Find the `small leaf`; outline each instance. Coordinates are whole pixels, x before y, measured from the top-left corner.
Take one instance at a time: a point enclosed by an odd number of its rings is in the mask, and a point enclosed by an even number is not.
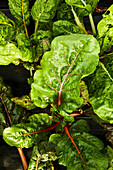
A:
[[[23,61],[27,61],[32,63],[35,57],[35,49],[33,48],[32,47],[30,42],[28,38],[25,33],[19,33],[16,37],[15,39],[17,42],[18,47],[20,50],[22,54],[22,58],[20,59]]]
[[[113,150],[108,144],[106,150],[107,148],[107,152],[109,160],[109,166],[108,170],[112,170],[113,168]]]
[[[25,95],[26,96],[19,97],[15,97],[11,98],[12,101],[21,106],[27,109],[27,110],[31,110],[36,108],[36,107],[31,100],[29,96]]]
[[[97,28],[99,37],[100,45],[102,49],[101,51],[102,51],[101,53],[105,50],[112,45],[113,45],[113,23],[112,25],[113,21],[113,5],[111,5],[103,15],[103,19],[98,23]]]
[[[53,31],[55,36],[62,35],[66,35],[74,33],[84,33],[78,26],[66,20],[60,20],[55,22],[54,21],[53,27]]]
[[[59,0],[36,0],[31,10],[31,13],[33,20],[43,22],[47,22],[53,19],[56,13],[56,10],[59,3]]]
[[[12,43],[8,43],[4,45],[0,45],[0,59],[1,57],[0,61],[0,65],[7,65],[11,63],[15,64],[15,65],[19,64],[19,59],[23,58],[22,57],[22,54],[20,50]]]
[[[10,20],[5,14],[0,11],[0,43],[4,44],[2,43],[5,43],[2,41],[7,40],[5,41],[13,40],[15,35],[15,27],[14,29],[15,24],[14,21]]]
[[[37,33],[32,34],[30,38],[30,42],[35,45],[36,45],[36,55],[34,61],[35,62],[36,62],[40,59],[38,58],[41,57],[45,52],[50,50],[50,44],[52,40],[52,34],[49,30],[47,31],[40,30],[36,32]]]
[[[65,3],[63,3],[58,7],[57,12],[57,20],[62,20],[73,21],[74,19],[70,6]]]
[[[41,141],[40,146],[34,146],[33,149],[32,154],[29,165],[28,170],[32,170],[36,169],[37,163],[38,161],[38,169],[43,170],[47,169],[49,170],[53,170],[54,167],[52,162],[56,160],[57,158],[57,157],[53,151],[52,153],[49,149],[47,152],[47,148],[52,144],[48,143],[42,142]],[[41,147],[44,148],[43,151],[40,149]],[[45,148],[45,152],[44,150]]]
[[[83,19],[83,17],[88,15],[88,14],[93,12],[96,7],[96,6],[99,1],[100,0],[94,0],[96,1],[92,0],[65,0],[65,1],[68,5],[76,7],[74,9],[78,16]]]

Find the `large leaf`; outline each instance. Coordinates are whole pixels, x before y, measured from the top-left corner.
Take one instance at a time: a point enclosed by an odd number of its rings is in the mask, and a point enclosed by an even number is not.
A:
[[[29,11],[29,0],[8,0],[9,2],[9,8],[11,13],[15,18],[15,20],[16,24],[20,26],[21,26],[22,24],[25,29],[26,35],[27,33],[27,29],[26,27],[29,23],[30,14]]]
[[[103,69],[101,65],[99,65],[96,70],[96,71],[92,76],[88,78],[87,82],[90,96],[90,101],[93,107],[94,112],[102,119],[111,123],[113,123],[113,81],[109,76],[107,72]],[[105,66],[111,76],[112,79],[113,76],[113,72],[112,63],[113,65],[112,57],[113,57],[112,55],[108,58],[106,58],[106,63],[104,63]]]
[[[19,59],[23,58],[22,57],[22,54],[20,50],[12,43],[7,43],[4,45],[0,45],[0,65],[7,65],[11,63],[15,64],[15,65],[19,64]]]
[[[59,0],[36,0],[36,1],[33,6],[31,10],[31,14],[33,19],[36,21],[44,22],[48,22],[48,21],[52,20],[56,13],[56,10],[59,3]]]
[[[32,146],[33,146],[33,144],[37,143],[42,140],[46,140],[46,137],[48,133],[46,130],[44,133],[41,133],[40,130],[43,130],[49,126],[50,127],[52,123],[52,121],[49,117],[48,114],[41,113],[39,114],[35,114],[29,117],[28,119],[30,122],[31,123],[18,124],[5,129],[3,133],[3,138],[7,144],[9,144],[11,146],[15,146],[21,148],[28,148]],[[34,132],[38,131],[40,132],[39,133],[30,134],[33,132]]]
[[[77,34],[71,34],[73,35],[62,36],[56,37],[53,41],[51,47],[51,51],[44,54],[41,62],[42,70],[39,70],[35,72],[34,79],[34,83],[32,84],[31,97],[31,98],[38,107],[42,107],[43,108],[52,103],[57,106],[58,105],[59,105],[58,110],[63,110],[67,112],[71,112],[82,105],[83,101],[83,100],[80,96],[79,84],[81,79],[82,78],[94,72],[95,69],[98,64],[99,57],[98,56],[99,51],[99,47],[98,43],[95,38],[91,35]]]
[[[53,27],[53,31],[55,36],[62,35],[77,33],[84,33],[78,26],[66,20],[61,20],[54,22]]]
[[[96,137],[91,135],[86,132],[83,132],[85,127],[85,130],[87,126],[86,124],[84,128],[84,121],[83,124],[83,128],[81,122],[75,122],[73,125],[74,126],[70,128],[70,134],[78,148],[83,158],[86,165],[87,170],[95,169],[98,170],[107,170],[108,164],[108,158],[106,152],[105,154],[105,150],[103,153],[104,147],[104,146],[103,142]],[[58,156],[59,164],[63,165],[67,167],[67,170],[72,170],[79,169],[84,170],[85,168],[83,163],[74,145],[68,137],[67,135],[59,136],[59,134],[52,134],[49,140],[57,145],[57,149],[56,154]],[[80,123],[81,127],[77,127],[79,128],[76,130],[77,124],[78,124]]]
[[[103,15],[103,19],[98,23],[97,28],[100,41],[100,44],[103,52],[105,50],[112,45],[113,45],[113,5],[111,5],[108,9]]]

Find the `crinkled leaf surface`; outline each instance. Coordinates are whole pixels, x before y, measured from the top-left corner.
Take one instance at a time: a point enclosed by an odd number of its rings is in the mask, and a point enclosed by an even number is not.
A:
[[[11,63],[18,64],[19,64],[19,60],[22,56],[21,51],[12,43],[7,43],[4,45],[1,44],[0,47],[0,59],[1,57],[0,61],[0,65],[7,65]]]
[[[113,125],[111,124],[106,124],[108,123],[105,124],[104,122],[103,127],[106,132],[106,139],[110,142],[111,142],[112,145],[113,143]]]
[[[112,170],[113,168],[113,148],[111,148],[108,144],[107,146],[106,150],[107,148],[107,152],[109,159],[109,166],[108,170]]]
[[[74,19],[70,6],[65,3],[63,3],[58,7],[57,12],[57,20],[61,20],[74,21]]]
[[[33,19],[36,21],[36,20],[42,22],[47,22],[53,19],[56,13],[56,10],[59,3],[59,0],[36,0],[36,1],[33,6],[31,10],[31,14]]]
[[[79,85],[80,91],[80,93],[84,100],[84,104],[83,102],[84,105],[88,103],[89,103],[89,94],[87,86],[84,81],[81,81]]]
[[[28,119],[30,122],[31,123],[18,124],[5,129],[3,133],[3,138],[7,144],[9,144],[11,146],[15,146],[21,148],[28,148],[32,146],[33,146],[33,144],[37,143],[42,140],[46,140],[46,137],[48,133],[47,131],[42,133],[42,132],[32,134],[28,134],[30,133],[38,131],[43,130],[46,128],[51,126],[52,122],[53,121],[49,118],[48,114],[41,113],[39,114],[35,114],[29,117]]]
[[[1,44],[0,47],[0,65],[7,65],[11,63],[15,64],[15,65],[19,64],[19,59],[23,58],[22,57],[22,54],[20,50],[14,45],[16,44],[11,43],[7,43],[4,45]]]
[[[100,64],[97,68],[95,73],[90,77],[89,78],[87,82],[88,84],[88,88],[90,96],[90,101],[92,105],[94,112],[102,119],[111,123],[113,123],[113,82],[109,77],[108,75],[101,66]],[[113,56],[110,56],[110,57],[106,59],[106,63],[104,63],[105,66],[111,76],[112,78],[113,76],[113,70],[112,65],[113,63],[112,58]]]
[[[87,16],[88,14],[93,12],[96,6],[99,1],[100,0],[94,0],[96,1],[92,0],[84,0],[84,2],[81,1],[83,0],[65,0],[66,3],[71,6],[75,6],[75,8],[74,8],[79,17],[82,17],[83,19],[83,16]]]
[[[108,164],[108,158],[106,153],[104,151],[103,153],[104,146],[103,142],[96,137],[91,135],[90,134],[86,132],[81,132],[85,129],[90,127],[87,127],[87,122],[86,125],[82,127],[81,120],[80,121],[80,122],[75,122],[69,130],[71,135],[79,150],[80,151],[85,163],[88,170],[95,169],[100,170],[107,170]],[[81,159],[75,147],[67,135],[63,136],[60,137],[59,134],[52,134],[49,140],[57,145],[57,149],[56,154],[57,155],[59,160],[59,164],[63,165],[67,167],[67,170],[84,169],[86,169],[85,168]],[[80,123],[81,127],[76,130],[79,132],[76,132],[75,126],[76,128],[78,123],[79,124]],[[83,125],[84,123],[85,119],[84,121],[83,119]],[[87,131],[86,129],[85,131]]]
[[[51,47],[51,51],[44,54],[41,62],[42,70],[39,70],[35,72],[34,79],[34,83],[32,84],[31,97],[31,98],[38,107],[42,107],[43,108],[52,103],[57,106],[58,105],[59,105],[58,110],[63,110],[66,112],[72,112],[82,105],[83,101],[83,100],[80,96],[79,84],[81,79],[82,78],[94,72],[95,69],[98,64],[99,56],[98,58],[99,49],[100,51],[99,46],[97,41],[92,35],[76,34],[72,34],[74,35],[60,36],[55,38],[52,43]]]
[[[32,48],[31,43],[25,33],[21,33],[17,35],[15,39],[17,42],[18,47],[20,50],[22,54],[21,60],[23,61],[27,61],[32,63],[35,57],[35,50],[36,49]]]
[[[55,36],[62,35],[66,35],[76,33],[84,33],[78,26],[66,20],[60,20],[55,22],[54,21],[53,27],[53,31]]]
[[[11,13],[15,18],[15,20],[17,25],[23,25],[24,27],[29,24],[29,19],[30,15],[29,10],[29,0],[8,0],[9,2],[9,8]]]
[[[45,52],[50,50],[50,44],[52,40],[53,37],[51,32],[48,30],[46,31],[42,30],[38,30],[36,33],[32,34],[30,38],[30,42],[35,45],[36,45],[36,54],[34,62],[36,62],[40,59],[38,58],[41,57]]]
[[[31,110],[36,108],[36,107],[33,103],[28,95],[24,95],[26,96],[19,97],[15,97],[11,98],[12,101],[21,106],[27,109],[27,110]]]
[[[29,165],[28,170],[34,170],[36,167],[37,159],[39,158],[38,164],[38,168],[39,170],[43,170],[47,169],[49,170],[53,170],[54,166],[53,167],[52,161],[54,161],[58,158],[57,157],[54,152],[55,148],[52,148],[56,146],[52,143],[41,142],[39,146],[37,146],[37,145],[33,147],[32,155],[30,161]]]
[[[103,15],[103,19],[98,23],[97,28],[100,41],[100,45],[102,46],[102,50],[105,50],[112,45],[113,45],[113,5],[111,5],[108,9]]]
[[[22,122],[23,120],[23,118],[26,114],[26,118],[27,116],[25,109],[22,108],[22,107],[15,104],[11,101],[12,94],[10,86],[5,85],[2,78],[0,76],[0,123],[4,125],[4,127],[7,126],[5,127],[9,126],[9,121],[7,116],[7,112],[9,112],[8,113],[11,119],[13,125],[14,124],[15,124],[20,122],[20,118]],[[6,113],[6,109],[7,111]],[[3,128],[2,129],[3,131]]]
[[[7,40],[12,40],[14,38],[15,30],[14,25],[14,21],[10,20],[5,14],[0,11],[0,42],[3,43],[2,41]]]

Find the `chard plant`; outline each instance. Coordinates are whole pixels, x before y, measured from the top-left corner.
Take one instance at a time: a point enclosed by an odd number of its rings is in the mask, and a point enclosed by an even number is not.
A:
[[[113,51],[107,52],[109,48],[113,45],[113,5],[111,5],[103,15],[102,19],[98,24],[96,30],[92,15],[95,8],[99,0],[67,0],[63,1],[57,0],[36,0],[31,8],[29,8],[29,0],[8,0],[10,12],[15,17],[14,21],[8,18],[4,13],[0,12],[0,65],[8,65],[12,63],[16,65],[21,64],[30,71],[31,78],[28,81],[31,86],[31,90],[28,95],[20,97],[13,97],[9,86],[5,85],[2,78],[0,78],[0,133],[5,141],[8,145],[17,147],[22,160],[24,170],[53,170],[55,161],[64,166],[69,170],[93,170],[109,170],[113,169],[113,154],[112,145],[113,131],[112,133],[113,125],[113,70],[112,66],[113,60]],[[109,132],[105,135],[111,145],[105,147],[102,141],[98,138],[90,134],[90,127],[85,119],[76,120],[85,114],[91,117]],[[92,35],[87,32],[83,23],[83,16],[89,16],[92,30]],[[22,148],[29,148],[33,147],[32,155],[29,164],[26,161]],[[33,34],[29,29],[31,18],[34,21]],[[41,108],[41,112],[37,111]]]

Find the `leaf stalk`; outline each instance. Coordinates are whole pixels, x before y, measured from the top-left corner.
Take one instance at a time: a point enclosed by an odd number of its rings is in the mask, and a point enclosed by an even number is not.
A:
[[[75,20],[78,26],[83,30],[85,34],[88,34],[84,27],[83,26],[79,19],[72,6],[71,5],[71,9],[73,13]]]
[[[96,35],[96,31],[94,21],[91,13],[89,13],[89,18],[92,30],[93,34]]]

